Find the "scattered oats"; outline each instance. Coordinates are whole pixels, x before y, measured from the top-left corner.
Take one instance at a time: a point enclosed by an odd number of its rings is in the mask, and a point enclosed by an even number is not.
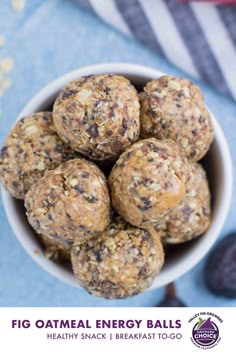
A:
[[[11,80],[8,78],[3,78],[1,82],[0,83],[0,96],[3,96],[8,89],[11,85]]]
[[[11,3],[13,10],[17,12],[20,12],[24,10],[26,2],[25,0],[12,0]]]
[[[2,71],[4,73],[9,73],[12,69],[14,65],[14,60],[10,57],[9,57],[2,59],[0,62],[0,71]]]
[[[5,36],[1,35],[0,35],[0,48],[2,45],[3,47],[6,41]]]

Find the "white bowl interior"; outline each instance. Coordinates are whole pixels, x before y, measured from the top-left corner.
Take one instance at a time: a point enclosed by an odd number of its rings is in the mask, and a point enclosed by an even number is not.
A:
[[[174,246],[171,252],[167,255],[164,267],[153,283],[150,289],[161,287],[178,278],[192,268],[207,252],[213,244],[218,236],[221,230],[229,209],[232,191],[232,166],[227,143],[221,129],[214,116],[211,114],[212,119],[215,132],[215,138],[210,150],[202,161],[207,171],[212,195],[212,200],[213,214],[212,223],[208,231],[204,235],[197,239],[182,245]],[[52,105],[59,91],[66,83],[83,75],[106,73],[113,73],[120,74],[126,77],[139,89],[143,87],[147,81],[163,75],[161,72],[142,66],[130,64],[115,63],[113,64],[106,64],[96,65],[79,69],[69,73],[59,78],[44,88],[35,96],[31,100],[25,107],[20,114],[17,120],[26,115],[39,111],[49,109]],[[28,223],[25,214],[23,202],[15,199],[2,187],[2,192],[3,202],[8,219],[15,234],[22,245],[31,257],[47,271],[57,278],[68,284],[75,286],[80,287],[76,282],[74,277],[70,268],[53,262],[45,258],[43,250],[35,236],[34,232]]]

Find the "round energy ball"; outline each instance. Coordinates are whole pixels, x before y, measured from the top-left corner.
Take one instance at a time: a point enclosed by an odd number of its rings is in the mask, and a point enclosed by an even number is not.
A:
[[[93,75],[82,77],[67,84],[56,99],[53,110],[53,119],[58,133],[65,142],[69,144],[73,149],[94,160],[99,160],[114,159],[118,156],[129,146],[138,139],[140,130],[139,111],[140,106],[137,91],[127,79],[121,76],[107,74],[102,75]]]
[[[126,221],[135,226],[147,228],[151,226],[158,225],[163,222],[163,217],[173,208],[181,202],[185,196],[185,192],[191,183],[191,168],[186,158],[179,153],[178,145],[171,141],[159,141],[154,138],[149,138],[136,143],[126,150],[120,157],[114,166],[109,177],[109,182],[113,207]]]
[[[109,299],[124,298],[140,293],[150,286],[155,277],[160,271],[164,262],[164,255],[162,245],[160,239],[160,235],[156,232],[139,229],[128,224],[120,217],[116,217],[108,227],[106,231],[96,238],[94,238],[80,245],[74,243],[71,254],[73,271],[78,282],[91,294]]]
[[[23,118],[17,122],[7,138],[0,154],[0,177],[1,181],[5,187],[15,198],[24,199],[25,195],[32,185],[33,185],[44,175],[45,171],[53,169],[62,163],[79,156],[71,148],[60,139],[56,132],[53,124],[51,112],[39,112]]]
[[[37,233],[46,235],[52,238],[63,241],[73,241],[76,237],[79,243],[104,231],[110,220],[110,204],[108,191],[105,178],[103,174],[96,165],[89,161],[82,159],[74,159],[63,164],[51,171],[48,171],[29,191],[26,195],[25,204],[28,220]]]
[[[211,220],[211,197],[206,173],[201,165],[197,163],[192,164],[193,178],[192,186],[188,194],[180,204],[167,216],[164,236],[162,238],[165,243],[174,244],[183,243],[203,234],[209,227]]]
[[[66,263],[64,262],[70,263],[71,261],[71,251],[72,243],[69,243],[55,239],[52,238],[45,235],[40,234],[38,235],[37,233],[37,237],[42,245],[45,251],[45,257],[54,261],[61,263]]]
[[[148,83],[140,95],[141,109],[140,119],[141,121],[141,136],[145,138],[152,136],[158,139],[171,139],[178,143],[181,149],[183,154],[193,162],[200,160],[207,152],[213,140],[214,135],[210,115],[204,103],[204,98],[199,88],[187,79],[178,78],[170,76],[163,76]]]

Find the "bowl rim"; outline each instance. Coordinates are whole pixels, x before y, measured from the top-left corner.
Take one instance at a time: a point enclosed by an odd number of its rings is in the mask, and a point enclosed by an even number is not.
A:
[[[209,110],[214,128],[215,136],[215,140],[219,151],[222,168],[222,180],[221,205],[214,217],[211,226],[193,250],[171,270],[164,270],[157,276],[152,284],[146,291],[163,286],[175,280],[185,274],[191,269],[205,256],[216,240],[222,228],[227,217],[231,201],[233,185],[233,171],[230,153],[226,139],[220,126],[212,112]],[[21,111],[13,125],[22,117],[37,111],[36,107],[43,105],[50,96],[54,95],[68,82],[78,77],[91,74],[112,73],[123,75],[144,77],[151,80],[160,76],[168,74],[146,66],[128,63],[120,63],[105,63],[82,67],[60,76],[45,86],[31,98]],[[75,279],[71,271],[62,266],[47,259],[36,244],[37,242],[26,236],[20,219],[13,210],[15,199],[5,189],[1,184],[1,192],[4,208],[9,222],[16,237],[28,254],[44,269],[53,276],[67,284],[81,288]]]

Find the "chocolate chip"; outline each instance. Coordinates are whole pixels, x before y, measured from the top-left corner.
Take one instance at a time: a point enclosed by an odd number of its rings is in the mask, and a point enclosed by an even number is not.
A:
[[[84,192],[84,191],[83,187],[79,184],[78,184],[74,186],[74,189],[80,193],[83,194]]]
[[[200,123],[203,123],[205,121],[203,117],[201,115],[198,120],[199,120]]]
[[[158,148],[155,144],[148,142],[145,144],[154,152],[159,152],[160,151],[159,146]]]
[[[82,172],[82,175],[81,173],[82,178],[88,178],[89,177],[89,173],[85,171],[86,172]]]
[[[153,145],[152,150],[152,151],[157,153],[161,151],[160,150],[156,145]]]
[[[3,146],[0,152],[0,159],[3,159],[8,156],[8,147],[7,146]]]
[[[19,186],[17,182],[15,181],[14,180],[12,184],[14,189],[18,189],[18,185]]]
[[[92,138],[95,138],[99,136],[98,127],[96,123],[94,124],[92,124],[87,130],[87,131]]]
[[[145,266],[144,266],[140,268],[138,275],[139,277],[143,277],[147,276],[147,270]]]
[[[101,255],[99,251],[93,250],[93,252],[96,258],[97,262],[99,262],[99,263],[103,261],[101,260],[103,260]]]
[[[62,153],[63,152],[63,148],[62,145],[56,144],[56,146],[54,148],[55,152]]]
[[[146,211],[152,208],[152,207],[153,206],[149,205],[150,206],[146,205],[142,206],[144,205],[139,205],[138,208],[142,211]]]
[[[122,125],[123,128],[126,129],[128,128],[128,123],[126,118],[123,118]]]
[[[104,91],[106,95],[109,95],[111,91],[111,89],[107,87],[103,89],[105,90]]]
[[[142,241],[146,241],[150,239],[150,234],[145,230],[144,230],[142,238]]]
[[[108,130],[107,133],[108,136],[112,136],[113,135],[113,131],[112,130]]]
[[[66,91],[62,94],[61,99],[63,100],[68,98],[73,95],[75,95],[78,91],[73,89],[72,90]]]
[[[85,199],[90,203],[96,203],[98,200],[98,198],[94,196],[88,196],[90,197],[85,196]]]
[[[151,204],[151,202],[149,198],[145,197],[141,197],[140,199],[144,204],[145,205],[147,206]]]

